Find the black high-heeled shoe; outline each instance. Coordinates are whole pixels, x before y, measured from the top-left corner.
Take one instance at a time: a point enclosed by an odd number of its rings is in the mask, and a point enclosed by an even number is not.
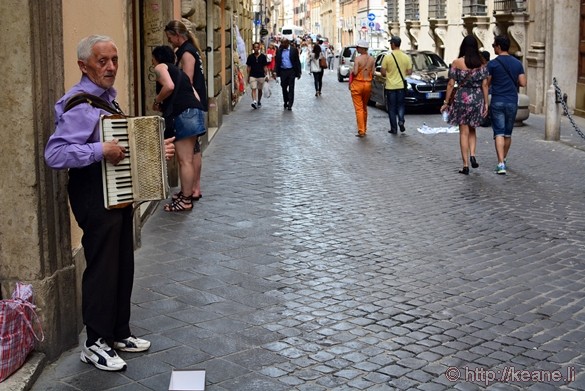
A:
[[[472,169],[473,168],[478,168],[479,166],[479,165],[476,160],[475,156],[470,156],[470,161]]]
[[[469,175],[469,167],[463,167],[462,169],[458,171],[460,174]]]

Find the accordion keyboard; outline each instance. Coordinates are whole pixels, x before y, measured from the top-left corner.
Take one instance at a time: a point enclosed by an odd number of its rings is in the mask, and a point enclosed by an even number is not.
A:
[[[104,161],[102,167],[104,198],[105,208],[123,207],[133,202],[148,201],[166,199],[169,194],[169,188],[164,150],[164,120],[159,116],[137,117],[114,116],[103,116],[100,123],[102,141],[117,139],[118,144],[126,148],[126,157],[117,165],[113,165]]]

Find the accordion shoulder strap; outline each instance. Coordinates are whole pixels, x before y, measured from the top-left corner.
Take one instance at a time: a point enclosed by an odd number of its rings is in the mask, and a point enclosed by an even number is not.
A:
[[[112,114],[124,114],[116,101],[112,101],[113,106],[108,102],[102,98],[98,96],[86,93],[78,93],[80,94],[73,95],[67,102],[65,106],[64,111],[65,112],[80,104],[84,104],[85,103],[97,108],[104,110]]]

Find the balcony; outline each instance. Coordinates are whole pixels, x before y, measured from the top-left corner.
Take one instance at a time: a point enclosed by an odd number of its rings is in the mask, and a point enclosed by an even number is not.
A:
[[[418,1],[416,1],[410,0],[405,3],[405,20],[409,21],[419,21],[420,17],[419,12],[419,5]]]
[[[429,19],[445,19],[446,17],[446,1],[444,0],[430,0],[429,3]]]
[[[464,0],[462,8],[463,13],[462,15],[463,17],[468,16],[487,16],[487,5],[485,4],[485,0]]]
[[[494,14],[499,13],[525,12],[527,9],[526,4],[526,0],[494,0]]]

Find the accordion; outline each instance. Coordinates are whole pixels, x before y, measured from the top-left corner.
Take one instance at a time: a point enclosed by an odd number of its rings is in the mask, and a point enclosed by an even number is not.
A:
[[[103,190],[105,208],[109,209],[126,206],[134,202],[152,201],[165,199],[169,196],[170,187],[168,182],[164,143],[164,119],[159,116],[133,117],[126,117],[122,115],[101,116],[99,126],[101,142],[117,139],[119,145],[126,147],[126,157],[117,165],[113,165],[103,159],[102,164]]]

